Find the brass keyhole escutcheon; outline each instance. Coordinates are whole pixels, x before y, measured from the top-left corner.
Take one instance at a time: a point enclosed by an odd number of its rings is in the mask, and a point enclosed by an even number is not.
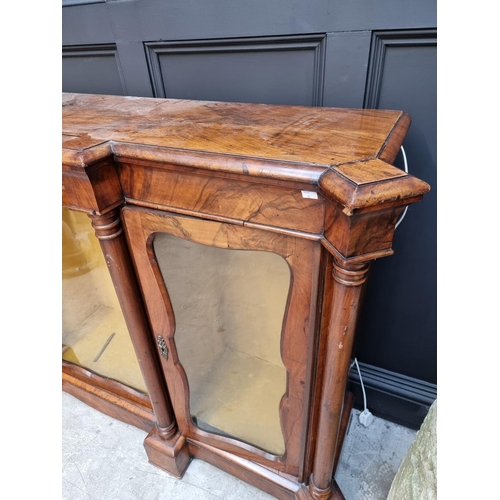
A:
[[[160,353],[162,357],[166,360],[168,360],[168,352],[169,354],[168,348],[165,341],[162,336],[157,336],[157,342]]]

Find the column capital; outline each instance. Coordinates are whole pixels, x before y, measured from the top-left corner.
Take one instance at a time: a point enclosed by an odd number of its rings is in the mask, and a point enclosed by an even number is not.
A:
[[[346,265],[334,258],[332,265],[332,275],[335,281],[345,286],[349,286],[354,287],[362,285],[366,281],[370,264],[371,263],[367,262]]]
[[[89,214],[89,216],[97,238],[102,241],[115,239],[122,234],[123,230],[119,209],[115,208],[110,211],[102,215]]]

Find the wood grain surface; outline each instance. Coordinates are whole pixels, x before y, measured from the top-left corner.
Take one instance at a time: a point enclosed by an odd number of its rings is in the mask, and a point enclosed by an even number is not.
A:
[[[316,185],[325,196],[351,212],[391,203],[415,202],[430,189],[426,183],[390,165],[395,158],[410,124],[410,117],[400,111],[323,108],[149,98],[63,93],[63,164],[65,170],[80,171],[95,163],[109,158],[146,161],[160,168],[171,165],[258,178]]]
[[[236,103],[78,94],[63,94],[63,133],[71,136],[86,135],[91,140],[138,144],[165,148],[227,154],[258,158],[327,166],[375,157],[385,148],[389,136],[403,115],[402,111],[387,111]],[[70,147],[71,141],[66,140],[66,148],[75,149]]]

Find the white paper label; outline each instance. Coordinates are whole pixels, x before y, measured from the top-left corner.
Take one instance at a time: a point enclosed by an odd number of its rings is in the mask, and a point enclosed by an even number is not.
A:
[[[316,192],[310,191],[305,191],[303,190],[301,191],[303,198],[314,199],[318,199],[318,195]]]

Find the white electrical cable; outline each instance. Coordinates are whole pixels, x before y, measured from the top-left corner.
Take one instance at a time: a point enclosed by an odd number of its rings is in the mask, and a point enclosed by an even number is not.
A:
[[[404,169],[406,173],[408,173],[408,169],[407,158],[403,146],[401,145],[400,147],[403,155],[404,163]],[[406,214],[408,209],[408,205],[407,205],[401,217],[398,221],[395,226],[395,230],[398,227],[404,218]]]
[[[365,412],[367,409],[367,405],[366,394],[364,386],[362,379],[360,370],[359,365],[357,361],[357,358],[354,358],[354,363],[356,366],[362,390],[364,403],[364,408]]]

